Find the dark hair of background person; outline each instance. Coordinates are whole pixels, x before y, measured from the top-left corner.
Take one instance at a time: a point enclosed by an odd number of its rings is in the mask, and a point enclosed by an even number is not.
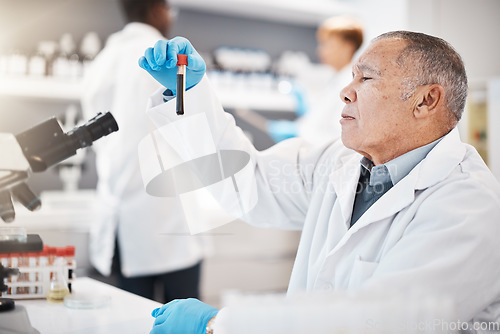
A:
[[[159,5],[164,6],[168,8],[168,2],[165,0],[119,0],[120,4],[123,11],[128,22],[139,22],[146,23],[148,22],[150,13],[152,9]]]
[[[120,0],[119,2],[124,15],[128,23],[133,22],[138,22],[148,24],[154,27],[162,33],[167,38],[171,23],[169,2],[165,0]]]

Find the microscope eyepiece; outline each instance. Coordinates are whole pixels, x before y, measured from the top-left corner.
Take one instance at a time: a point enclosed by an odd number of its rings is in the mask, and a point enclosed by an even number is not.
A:
[[[74,143],[75,149],[83,148],[92,145],[93,142],[100,138],[118,130],[118,126],[114,118],[109,111],[105,114],[99,113],[94,118],[90,119],[87,123],[68,132],[67,135]]]

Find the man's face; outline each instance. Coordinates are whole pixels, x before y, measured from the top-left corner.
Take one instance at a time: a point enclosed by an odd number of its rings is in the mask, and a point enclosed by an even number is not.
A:
[[[345,146],[354,150],[369,158],[376,164],[384,163],[392,159],[391,152],[397,152],[399,147],[403,147],[406,138],[411,135],[413,116],[411,104],[411,98],[406,101],[402,99],[402,84],[408,74],[396,62],[397,57],[404,47],[406,42],[400,40],[385,39],[372,43],[353,66],[353,81],[342,90],[340,97],[346,104],[342,112],[342,118],[340,122],[342,127],[342,140]]]

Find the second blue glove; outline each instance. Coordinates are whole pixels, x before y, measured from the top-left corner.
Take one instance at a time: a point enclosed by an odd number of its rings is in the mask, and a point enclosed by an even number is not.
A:
[[[217,314],[219,310],[194,298],[190,298],[188,299],[184,299],[174,300],[153,311],[151,316],[156,317],[153,328],[149,334],[204,334],[209,320]]]
[[[298,133],[298,127],[296,122],[288,120],[269,120],[267,124],[267,128],[269,136],[277,143],[283,140],[290,138],[296,137]]]
[[[146,50],[144,56],[139,59],[139,66],[145,70],[166,88],[171,90],[176,95],[177,71],[177,54],[186,54],[188,57],[188,62],[186,74],[186,89],[191,88],[200,82],[206,70],[206,65],[203,59],[188,40],[182,37],[176,37],[167,41],[163,40],[159,40],[153,47]]]

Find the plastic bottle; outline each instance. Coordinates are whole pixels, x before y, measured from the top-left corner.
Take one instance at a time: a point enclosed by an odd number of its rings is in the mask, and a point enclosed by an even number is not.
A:
[[[16,75],[21,75],[23,76],[27,74],[28,64],[28,60],[27,56],[17,50],[10,55],[8,64],[9,74]]]
[[[47,64],[46,65],[47,61],[42,54],[38,53],[35,53],[34,55],[30,57],[28,64],[28,74],[33,77],[41,77],[45,76]]]

